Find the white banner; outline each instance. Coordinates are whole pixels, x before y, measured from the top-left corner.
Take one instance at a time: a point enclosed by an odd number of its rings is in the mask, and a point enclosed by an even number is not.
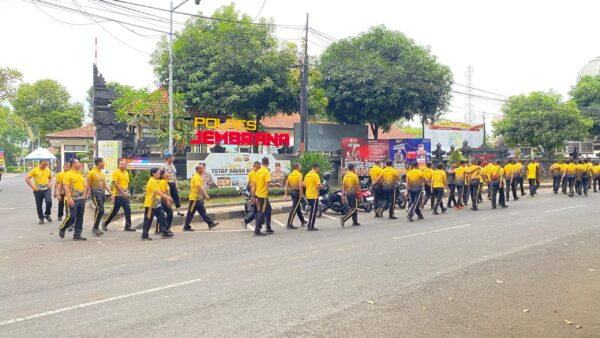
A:
[[[449,151],[452,144],[456,149],[460,149],[463,145],[463,141],[467,140],[470,147],[475,148],[481,147],[483,144],[483,126],[471,126],[461,123],[449,123],[446,125],[426,125],[424,130],[425,138],[431,139],[431,147],[433,151],[438,143],[441,144],[443,150]]]

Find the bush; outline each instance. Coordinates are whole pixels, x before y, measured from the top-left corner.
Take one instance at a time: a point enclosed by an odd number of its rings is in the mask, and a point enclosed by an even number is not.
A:
[[[216,197],[228,197],[235,196],[239,195],[239,191],[237,188],[231,187],[227,187],[223,188],[218,188],[208,189],[207,192],[211,198]]]
[[[293,159],[291,163],[292,167],[299,162],[302,168],[302,172],[303,176],[307,174],[310,171],[313,164],[316,163],[319,165],[321,174],[320,173],[321,179],[324,172],[331,172],[333,168],[332,162],[329,157],[320,153],[310,152],[305,152],[300,156],[295,159]]]
[[[15,166],[7,166],[5,172],[10,173],[22,173],[24,169],[23,167]]]
[[[134,194],[141,194],[144,190],[149,179],[150,179],[150,175],[148,170],[142,170],[136,172],[132,180],[132,185],[134,190]]]
[[[190,181],[188,180],[178,180],[178,184],[179,190],[189,190],[190,186]]]

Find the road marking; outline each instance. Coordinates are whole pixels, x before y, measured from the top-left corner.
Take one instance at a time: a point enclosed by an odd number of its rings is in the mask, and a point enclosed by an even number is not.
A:
[[[446,231],[463,228],[473,226],[470,224],[466,224],[458,226],[457,226],[439,229],[423,232],[416,233],[397,237],[394,237],[395,240],[408,238],[425,235],[433,233],[441,232]]]
[[[182,282],[170,284],[163,286],[144,290],[99,300],[80,304],[61,308],[32,315],[13,319],[0,322],[0,327],[12,324],[30,320],[48,316],[60,313],[97,305],[133,297],[161,291],[169,289],[201,282],[203,279],[194,279]]]
[[[195,230],[195,233],[215,233],[234,232],[244,232],[253,231],[253,229],[249,228],[247,229],[229,229],[211,230]]]
[[[281,222],[273,218],[272,221],[273,221],[282,227],[286,227],[286,225],[285,225]]]
[[[322,216],[323,216],[330,219],[335,220],[337,219],[335,218],[330,216],[323,213]]]
[[[547,213],[548,213],[552,212],[565,210],[577,208],[586,207],[589,205],[578,205],[576,206],[568,207],[556,209],[549,210],[543,211]]]

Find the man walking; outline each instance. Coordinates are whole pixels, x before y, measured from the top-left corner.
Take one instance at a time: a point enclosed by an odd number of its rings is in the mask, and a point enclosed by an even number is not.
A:
[[[362,196],[359,196],[360,192],[360,185],[358,177],[355,171],[355,164],[348,164],[348,171],[343,179],[342,186],[342,200],[347,199],[347,212],[344,216],[340,217],[340,221],[342,228],[346,221],[351,218],[353,222],[352,226],[359,226],[357,213],[358,211],[358,205],[359,199],[362,199]]]
[[[407,188],[405,192],[405,197],[407,197],[410,202],[410,206],[409,208],[407,217],[410,222],[413,222],[413,216],[416,214],[420,220],[424,218],[422,214],[420,209],[422,192],[423,183],[424,179],[423,174],[420,170],[416,169],[416,163],[410,163],[409,170],[406,175],[406,182]]]
[[[52,193],[51,189],[52,185],[52,173],[48,165],[47,160],[41,160],[37,166],[31,170],[25,178],[25,182],[32,190],[34,195],[37,214],[39,220],[39,224],[44,224],[44,219],[52,223],[51,213],[52,203]],[[42,203],[45,203],[45,213],[42,208]]]
[[[302,180],[301,167],[300,163],[295,163],[293,172],[289,174],[286,183],[285,181],[284,196],[284,200],[287,200],[288,190],[292,200],[292,207],[289,214],[287,222],[287,229],[289,230],[298,229],[293,224],[294,217],[297,215],[303,227],[306,223],[300,207],[303,197],[303,184]]]
[[[369,171],[369,175],[371,179],[371,189],[373,194],[374,204],[374,209],[377,210],[381,205],[381,201],[383,193],[383,188],[381,183],[376,183],[382,169],[380,166],[381,162],[380,160],[375,160],[373,167]],[[377,213],[375,213],[375,218],[379,217]]]
[[[393,167],[393,163],[390,159],[386,161],[386,166],[381,172],[376,182],[382,184],[383,188],[383,196],[382,203],[379,208],[375,211],[378,217],[382,217],[384,211],[389,209],[389,219],[398,219],[394,214],[395,203],[396,199],[395,192],[396,194],[396,185],[400,178],[398,171]]]
[[[112,193],[113,207],[112,209],[104,220],[103,231],[108,231],[108,226],[113,219],[117,214],[121,208],[123,208],[125,219],[125,226],[124,231],[133,232],[137,231],[131,227],[131,213],[129,191],[129,174],[126,169],[126,160],[121,159],[118,165],[118,169],[113,172],[111,176],[112,182]]]
[[[528,163],[527,168],[527,176],[529,184],[530,196],[531,197],[535,197],[537,184],[538,174],[538,170],[539,168],[537,164],[534,160],[533,160]]]
[[[465,197],[466,195],[465,190],[469,190],[465,188],[465,160],[460,160],[460,166],[455,169],[455,180],[458,198],[456,209],[460,210],[460,209],[464,208],[465,204]]]
[[[558,194],[559,189],[560,189],[562,173],[561,170],[561,165],[560,163],[556,161],[550,167],[550,171],[553,178],[553,190],[554,194]]]
[[[469,189],[471,200],[472,205],[470,210],[477,211],[478,209],[477,205],[478,203],[478,197],[480,192],[481,180],[482,170],[481,165],[481,160],[477,160],[476,164],[473,164],[467,169],[466,174],[468,178],[469,184]]]
[[[510,179],[505,179],[505,169],[501,165],[501,161],[496,161],[496,165],[490,168],[488,173],[491,184],[491,193],[492,209],[497,209],[497,198],[499,196],[498,203],[502,208],[506,208],[505,197],[505,192],[504,187],[505,181],[508,181]]]
[[[521,160],[513,160],[513,173],[515,185],[515,189],[519,188],[520,186],[521,196],[525,196],[524,183],[524,176],[526,171],[526,167],[523,164]]]
[[[433,190],[432,197],[435,200],[433,208],[433,214],[438,216],[438,207],[441,207],[442,214],[446,212],[446,208],[444,207],[443,198],[444,190],[448,190],[448,186],[446,173],[443,169],[443,164],[438,162],[436,170],[433,171],[431,185]]]
[[[160,203],[161,198],[165,199],[168,203],[172,203],[172,198],[160,190],[159,188],[161,172],[158,168],[152,168],[150,171],[150,178],[145,188],[144,211],[144,217],[143,228],[141,238],[142,241],[149,241],[153,239],[149,237],[149,231],[151,227],[154,217],[156,217],[158,222],[162,238],[169,238],[173,236],[167,223],[165,215]]]
[[[59,229],[59,237],[64,238],[66,229],[74,225],[74,232],[73,241],[86,241],[87,239],[81,236],[82,233],[83,221],[85,210],[85,193],[87,189],[83,175],[80,173],[81,167],[79,160],[73,158],[70,162],[70,170],[63,178],[63,188],[65,193],[65,197],[68,207],[66,216],[62,224]]]
[[[204,199],[210,200],[208,193],[204,190],[202,176],[206,170],[202,164],[195,167],[196,172],[191,179],[190,186],[189,205],[183,229],[183,231],[195,231],[191,226],[191,222],[196,212],[197,212],[207,225],[209,230],[217,226],[219,222],[214,221],[207,215],[204,203]]]
[[[256,173],[254,176],[254,185],[253,190],[256,202],[258,213],[254,234],[257,236],[261,236],[266,235],[260,231],[264,223],[266,226],[266,234],[270,234],[275,233],[271,227],[271,206],[268,197],[268,190],[270,186],[271,179],[269,169],[268,170],[269,162],[268,157],[263,157],[261,162],[262,166]]]
[[[179,191],[178,187],[177,178],[176,173],[177,175],[177,170],[174,164],[174,155],[169,153],[165,154],[166,162],[161,168],[164,172],[168,174],[168,182],[170,195],[175,205],[177,214],[179,216],[184,216],[184,214],[180,211],[181,205],[178,191]]]
[[[562,177],[562,181],[567,180],[568,182],[569,194],[568,192],[569,197],[573,197],[574,195],[574,188],[577,171],[576,165],[570,160],[569,160],[566,167]]]
[[[433,197],[432,196],[432,188],[431,183],[433,171],[431,163],[427,163],[425,168],[423,170],[423,174],[425,181],[424,180],[425,190],[425,196],[422,205],[423,209],[424,207],[429,200],[431,204],[431,209],[433,209],[434,201]]]
[[[247,189],[249,193],[250,197],[250,209],[248,213],[241,222],[243,228],[247,228],[249,223],[256,220],[257,211],[256,204],[256,200],[254,196],[253,188],[254,184],[254,177],[255,173],[259,170],[261,166],[260,162],[254,161],[252,170],[248,174],[247,178],[248,180]]]
[[[58,216],[56,220],[61,221],[66,209],[65,204],[65,198],[63,187],[63,177],[66,175],[70,168],[68,163],[63,164],[63,171],[57,174],[55,181],[55,197],[58,202]]]
[[[95,167],[87,174],[87,183],[86,187],[89,191],[96,210],[94,217],[94,221],[92,230],[92,234],[97,237],[103,235],[103,232],[99,228],[100,222],[105,211],[104,205],[105,201],[105,192],[111,193],[107,186],[105,176],[103,171],[105,166],[105,164],[102,158],[99,157],[94,159]],[[83,195],[88,196],[88,192],[87,189]]]
[[[310,211],[308,223],[307,227],[307,231],[316,231],[318,230],[315,226],[318,204],[319,190],[321,186],[320,178],[319,176],[320,168],[318,164],[314,163],[310,172],[306,174],[304,178],[304,182],[306,190],[306,197],[308,202],[310,206]]]
[[[583,192],[586,197],[588,197],[588,192],[590,184],[590,178],[592,177],[593,173],[593,167],[591,163],[589,158],[586,158],[582,166],[581,178],[582,184]]]
[[[455,173],[457,167],[456,162],[452,162],[451,167],[447,170],[446,171],[448,184],[449,198],[448,196],[447,208],[457,207],[458,205],[455,194],[456,190],[456,186]]]
[[[594,164],[593,171],[593,177],[594,183],[593,181],[594,192],[597,192],[596,184],[597,186],[597,183],[600,189],[600,162],[597,162],[595,166]]]

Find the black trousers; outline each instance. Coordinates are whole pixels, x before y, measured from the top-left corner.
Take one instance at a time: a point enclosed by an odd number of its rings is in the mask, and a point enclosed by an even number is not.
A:
[[[422,193],[420,189],[419,190],[413,191],[414,190],[409,190],[409,196],[410,206],[408,212],[408,217],[412,218],[415,213],[418,217],[422,218],[423,216],[421,210],[420,211],[421,197]]]
[[[265,224],[267,230],[271,230],[271,217],[272,211],[270,203],[268,198],[263,198],[257,197],[257,208],[258,212],[257,219],[255,227],[255,233],[259,233],[261,229],[263,224]]]
[[[161,201],[161,207],[164,213],[165,213],[167,226],[168,226],[168,230],[171,227],[174,215],[172,207],[169,207],[169,206],[166,201],[162,200]],[[159,223],[156,224],[159,225]]]
[[[300,194],[298,190],[293,190],[289,193],[292,199],[292,208],[288,216],[287,225],[289,227],[293,226],[293,221],[296,214],[301,222],[301,223],[305,223],[305,220],[301,210],[301,201]]]
[[[600,175],[595,175],[593,179],[593,184],[594,192],[597,192],[597,187],[596,189],[597,183],[600,188]]]
[[[457,206],[457,201],[455,195],[456,189],[456,185],[454,184],[450,184],[448,185],[449,191],[449,195],[447,205],[448,208]]]
[[[536,194],[537,186],[537,180],[535,179],[528,179],[529,183],[529,185],[530,195],[533,196]]]
[[[125,223],[125,228],[131,228],[131,214],[130,201],[128,197],[119,196],[115,196],[114,200],[114,204],[112,210],[108,214],[104,221],[104,226],[108,226],[109,224],[114,218],[117,214],[122,207],[124,212],[126,222]]]
[[[576,178],[577,177],[567,177],[568,182],[569,194],[570,196],[574,195],[575,182]]]
[[[581,179],[577,178],[576,177],[575,184],[575,189],[578,195],[580,195],[582,194],[582,190]]]
[[[375,210],[381,207],[381,201],[383,197],[383,189],[381,185],[374,185],[373,187],[372,185],[372,190],[374,201],[374,206]]]
[[[433,208],[434,212],[437,212],[438,207],[442,206],[441,207],[441,208],[444,212],[445,209],[443,201],[444,188],[433,188],[433,194],[432,199],[435,200]]]
[[[562,179],[562,192],[563,194],[567,194],[568,178],[566,178],[566,177]]]
[[[308,203],[310,207],[310,211],[308,223],[307,228],[311,229],[315,228],[316,216],[318,212],[317,210],[318,206],[318,199],[307,199]]]
[[[67,209],[66,216],[62,223],[60,227],[61,230],[68,228],[72,226],[74,227],[74,237],[80,236],[82,232],[83,222],[85,210],[85,202],[82,198],[81,200],[75,200],[72,208],[67,205]]]
[[[464,206],[465,202],[464,203],[464,198],[465,192],[464,194],[465,189],[465,185],[463,183],[462,185],[458,184],[456,186],[456,192],[458,196],[458,200],[457,205],[460,206]]]
[[[430,186],[426,184],[425,187],[425,196],[423,202],[423,206],[425,206],[429,200],[431,204],[431,208],[433,208],[434,203],[434,199],[432,195],[432,193],[431,186]]]
[[[66,211],[65,195],[63,194],[62,193],[60,199],[58,202],[58,217],[61,218],[65,215]]]
[[[142,238],[147,238],[149,235],[149,231],[151,227],[154,217],[158,220],[159,227],[159,231],[164,234],[168,233],[169,226],[167,224],[164,212],[160,206],[156,208],[145,207],[143,228],[142,233]]]
[[[479,180],[477,179],[473,179],[475,180],[471,180],[469,187],[470,194],[471,198],[472,208],[475,209],[477,208],[478,198],[480,193],[480,189],[481,185]]]
[[[557,194],[560,188],[561,182],[561,176],[559,175],[554,175],[553,178],[553,192]]]
[[[46,216],[50,216],[51,214],[52,200],[52,196],[51,189],[47,189],[45,190],[39,190],[33,192],[35,200],[37,215],[40,220]],[[45,211],[43,211],[42,205],[43,201],[45,204]]]
[[[588,176],[582,176],[581,179],[583,191],[583,192],[586,196],[588,193],[590,182],[590,177]]]
[[[395,203],[396,197],[396,190],[394,187],[388,188],[384,187],[383,192],[383,197],[380,209],[385,210],[389,210],[389,215],[390,217],[394,216]]]
[[[99,229],[100,220],[101,220],[105,212],[105,206],[104,208],[105,200],[105,196],[104,192],[91,192],[90,194],[96,209],[94,216],[94,217],[93,229]]]
[[[215,222],[207,216],[206,210],[204,206],[204,200],[198,200],[190,201],[188,210],[186,216],[184,227],[184,229],[189,229],[191,228],[190,224],[196,212],[197,212],[203,220],[205,222],[210,226]]]
[[[353,224],[359,223],[358,222],[358,218],[357,214],[358,210],[358,199],[356,195],[357,194],[347,194],[346,196],[348,203],[348,209],[347,213],[343,216],[343,220],[344,222],[351,218],[352,218]]]
[[[501,206],[505,206],[505,196],[504,187],[500,187],[500,183],[498,182],[497,184],[493,183],[491,184],[492,192],[491,194],[492,206],[494,209],[497,205],[497,201]],[[496,198],[499,197],[499,199]]]
[[[252,204],[249,212],[244,218],[245,225],[246,224],[248,224],[255,220],[257,215],[257,209],[255,204]]]
[[[169,182],[170,194],[177,209],[178,209],[181,207],[180,200],[176,183],[174,182]]]
[[[463,205],[467,205],[469,201],[470,192],[471,188],[469,184],[465,184],[464,186],[463,193]]]
[[[516,177],[515,178],[515,184],[516,188],[520,187],[521,194],[522,196],[525,195],[524,184],[524,180],[522,176],[518,176]]]

